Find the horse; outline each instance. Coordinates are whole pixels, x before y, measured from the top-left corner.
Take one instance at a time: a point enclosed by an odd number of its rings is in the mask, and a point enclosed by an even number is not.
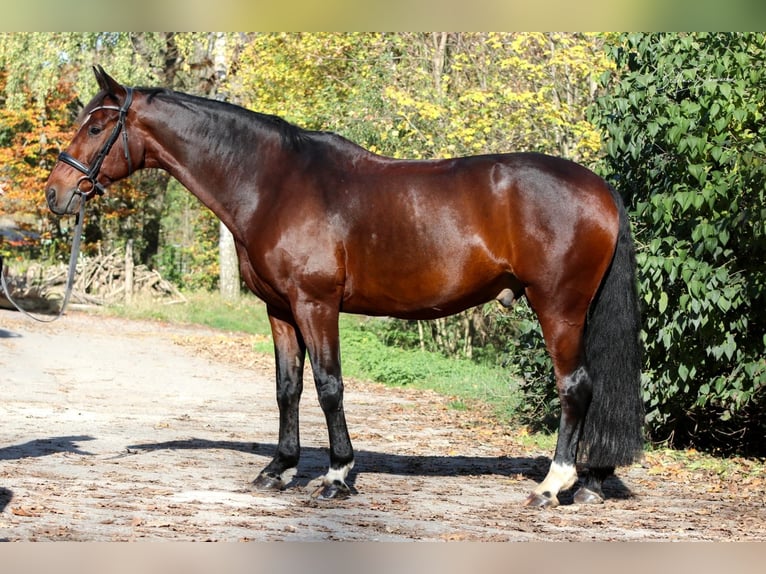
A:
[[[334,133],[302,129],[279,117],[167,89],[123,86],[98,66],[93,69],[100,91],[83,109],[76,134],[51,171],[44,190],[51,212],[68,215],[113,183],[144,167],[166,170],[220,218],[233,234],[243,281],[265,303],[274,343],[279,426],[276,453],[252,482],[254,489],[279,490],[288,487],[296,472],[300,456],[299,409],[307,353],[329,436],[329,468],[314,496],[329,500],[354,494],[345,480],[355,461],[345,417],[338,320],[340,312],[423,320],[447,316],[496,299],[505,307],[524,296],[538,318],[552,364],[561,407],[557,441],[548,473],[523,502],[532,507],[556,507],[559,493],[581,483],[572,500],[579,505],[604,502],[603,481],[619,467],[634,463],[643,450],[643,407],[640,385],[640,320],[636,283],[635,250],[625,209],[619,194],[603,179],[576,162],[537,153],[490,154],[438,160],[402,160],[377,155]]]

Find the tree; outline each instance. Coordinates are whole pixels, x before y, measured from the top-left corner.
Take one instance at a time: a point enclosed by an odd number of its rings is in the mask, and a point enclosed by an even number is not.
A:
[[[239,269],[239,264],[233,233],[225,226],[223,222],[219,222],[219,290],[224,299],[235,300],[240,296],[241,281]],[[215,34],[213,50],[215,74],[215,89],[219,97],[223,97],[222,86],[225,82],[230,64],[226,49],[226,38],[223,33]]]
[[[606,157],[602,169],[631,205],[638,245],[639,281],[644,303],[645,395],[652,438],[678,445],[694,444],[724,451],[736,450],[764,454],[763,436],[766,429],[766,304],[766,75],[761,64],[766,56],[766,39],[763,34],[706,33],[702,34],[625,34],[609,48],[618,70],[602,77],[609,89],[593,109],[593,120],[606,134]]]
[[[375,148],[387,113],[382,96],[385,86],[391,75],[389,64],[394,57],[392,44],[385,35],[374,33],[261,33],[253,36],[243,48],[239,60],[239,70],[229,83],[229,92],[238,95],[242,105],[260,112],[278,115],[298,125],[311,129],[335,131],[359,143]]]
[[[403,53],[386,87],[385,95],[394,109],[397,145],[418,157],[432,157],[512,151],[540,151],[564,156],[577,161],[590,161],[600,149],[600,136],[585,117],[585,108],[598,89],[597,78],[611,65],[601,50],[602,40],[599,36],[584,34],[502,33],[442,33],[438,34],[404,34],[396,36],[398,48]]]

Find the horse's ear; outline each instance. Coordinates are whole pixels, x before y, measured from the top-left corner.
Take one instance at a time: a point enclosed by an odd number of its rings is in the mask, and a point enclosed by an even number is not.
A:
[[[106,73],[102,66],[98,65],[99,66],[93,66],[93,71],[100,89],[116,97],[119,97],[124,95],[126,91],[124,87]]]

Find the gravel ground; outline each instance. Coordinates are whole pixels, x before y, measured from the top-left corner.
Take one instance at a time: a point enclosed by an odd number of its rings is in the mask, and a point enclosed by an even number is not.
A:
[[[521,504],[547,470],[550,453],[526,445],[519,434],[498,426],[480,412],[460,412],[448,408],[449,398],[427,392],[390,388],[360,381],[346,381],[347,418],[358,459],[349,480],[357,493],[345,501],[317,502],[309,496],[327,465],[326,428],[311,384],[306,385],[301,412],[302,460],[293,487],[277,494],[252,491],[249,485],[274,452],[277,430],[272,358],[252,353],[252,337],[200,328],[124,320],[74,311],[53,324],[38,324],[9,311],[0,311],[0,388],[4,397],[0,440],[0,539],[11,541],[132,541],[137,540],[232,541],[448,541],[452,540],[525,541],[766,540],[763,477],[743,470],[726,476],[699,468],[691,468],[659,453],[648,453],[643,463],[622,470],[606,483],[607,503],[591,508],[571,504],[571,493],[562,495],[562,506],[554,510],[528,509]]]

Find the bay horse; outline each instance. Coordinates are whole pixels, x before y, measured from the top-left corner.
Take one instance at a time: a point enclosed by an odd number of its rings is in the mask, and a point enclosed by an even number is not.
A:
[[[119,84],[100,67],[93,68],[101,91],[84,107],[75,136],[50,173],[45,190],[48,206],[57,215],[69,214],[111,184],[144,167],[165,169],[218,216],[234,235],[243,281],[266,305],[274,342],[279,432],[275,456],[252,483],[259,489],[285,489],[295,474],[300,455],[299,410],[306,351],[329,434],[329,469],[315,495],[326,499],[349,495],[346,478],[355,461],[344,413],[338,319],[341,312],[412,319],[437,319],[495,299],[507,307],[524,295],[539,319],[555,375],[562,409],[557,442],[548,474],[524,502],[529,506],[555,507],[559,491],[575,486],[578,461],[587,463],[575,503],[603,502],[602,482],[619,466],[633,463],[643,449],[643,407],[640,388],[640,343],[634,248],[624,207],[619,195],[601,178],[575,162],[536,153],[495,154],[439,160],[399,160],[376,155],[334,133],[303,130],[275,116],[257,113],[234,105],[159,88],[131,88]]]

